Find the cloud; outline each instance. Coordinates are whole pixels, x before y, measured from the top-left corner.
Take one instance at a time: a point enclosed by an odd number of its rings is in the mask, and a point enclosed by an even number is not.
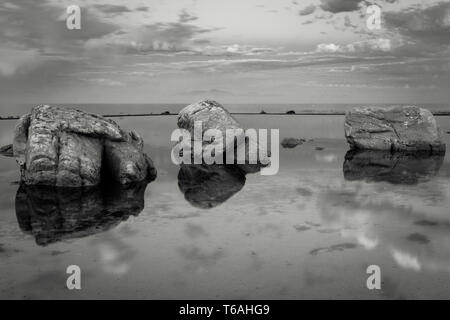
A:
[[[106,51],[113,52],[120,54],[135,54],[144,55],[161,53],[167,56],[174,55],[194,55],[217,56],[257,56],[267,54],[276,53],[278,48],[259,47],[245,44],[212,45],[208,39],[202,38],[202,36],[219,29],[215,28],[203,28],[195,26],[191,24],[180,22],[183,18],[180,18],[179,22],[157,23],[118,33],[117,32],[109,34],[103,38],[93,39],[86,42],[84,47],[91,52],[98,52],[102,53]]]
[[[66,28],[65,22],[66,14],[63,8],[28,0],[19,0],[15,2],[18,8],[9,11],[4,19],[0,19],[0,39],[2,42],[2,46],[13,47],[22,47],[28,49],[37,49],[43,54],[53,53],[58,53],[62,56],[70,55],[79,53],[81,47],[79,41],[85,41],[89,39],[102,37],[117,30],[118,26],[102,20],[88,10],[82,10],[82,29],[74,31]]]
[[[183,95],[205,96],[222,96],[227,95],[225,96],[232,95],[234,94],[230,92],[225,90],[217,89],[209,89],[207,90],[195,90],[187,91],[180,93]]]
[[[374,39],[363,41],[356,42],[344,45],[335,44],[331,43],[324,43],[317,45],[316,51],[320,53],[362,53],[385,52],[390,52],[392,49],[392,44],[390,39],[378,38],[379,39]]]
[[[254,72],[265,72],[275,70],[294,70],[298,68],[320,67],[330,65],[337,65],[349,63],[361,63],[367,61],[375,62],[377,58],[369,57],[348,56],[339,54],[327,55],[321,55],[316,54],[294,59],[259,59],[255,58],[223,59],[197,60],[173,62],[169,63],[139,63],[134,66],[150,72],[162,74],[167,73],[179,74],[182,72],[207,73],[231,73]]]
[[[199,18],[190,14],[184,9],[179,15],[179,20],[182,24],[183,23],[194,21],[198,19]]]
[[[256,47],[249,45],[232,44],[234,45],[210,46],[212,45],[196,48],[192,48],[192,51],[203,55],[216,56],[254,56],[266,54],[276,53],[277,51],[276,49],[263,47]]]
[[[38,51],[34,49],[20,49],[0,48],[0,76],[5,77],[13,76],[17,73],[23,71],[33,68],[39,64],[37,60],[39,55]]]
[[[140,6],[135,9],[136,11],[147,12],[149,11],[149,7],[145,6]]]
[[[359,10],[361,8],[361,4],[365,4],[368,5],[373,4],[369,1],[365,0],[320,0],[321,2],[320,7],[323,11],[332,12],[330,13],[350,12]],[[372,3],[381,6],[381,2],[393,3],[398,0],[380,0],[376,3]]]
[[[0,10],[2,11],[6,11],[19,9],[21,8],[17,5],[10,2],[3,2],[5,3],[1,4]]]
[[[102,12],[102,13],[111,14],[119,14],[129,12],[131,12],[131,10],[127,7],[123,5],[119,5],[103,4],[98,4],[93,6],[96,9]]]
[[[386,12],[384,15],[384,19],[388,29],[396,32],[410,40],[420,44],[446,45],[446,46],[450,45],[450,2],[440,2],[424,9],[420,7],[412,7],[407,10],[398,12]]]
[[[217,28],[202,28],[186,22],[195,20],[196,18],[182,11],[177,22],[160,22],[144,25],[133,29],[123,30],[119,33],[117,32],[108,34],[104,37],[90,40],[85,43],[85,48],[92,52],[102,52],[106,49],[119,54],[146,54],[158,52],[170,53],[174,53],[196,51],[195,48],[200,47],[199,44],[205,44],[210,42],[206,39],[197,38],[204,34],[218,30]]]
[[[345,47],[343,48],[339,45],[338,45],[331,43],[325,44],[327,43],[323,43],[318,45],[316,51],[318,52],[325,53],[329,53],[342,52],[345,48]]]
[[[333,13],[346,12],[359,10],[359,4],[365,0],[321,0],[321,3],[320,8],[325,11]]]
[[[299,11],[299,15],[302,16],[310,15],[311,14],[315,12],[316,8],[316,6],[312,4]]]
[[[349,16],[346,16],[344,19],[344,26],[348,28],[352,28],[354,29],[358,27],[354,24],[352,22]]]
[[[125,86],[125,83],[115,80],[107,78],[88,78],[86,79],[80,79],[80,80],[89,82],[91,83],[100,85],[105,86],[116,87],[121,86]]]

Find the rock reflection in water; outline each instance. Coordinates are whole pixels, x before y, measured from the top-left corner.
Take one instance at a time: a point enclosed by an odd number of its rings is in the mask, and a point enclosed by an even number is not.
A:
[[[183,193],[187,201],[196,207],[203,208],[211,208],[219,205],[241,190],[246,181],[245,172],[238,167],[233,165],[217,165],[219,164],[208,165],[204,164],[192,165],[181,164],[178,176],[178,186]]]
[[[19,225],[22,231],[34,235],[37,244],[43,246],[66,239],[78,238],[102,232],[112,228],[121,222],[127,220],[130,215],[137,215],[144,209],[144,192],[148,183],[144,182],[125,186],[112,183],[104,186],[85,188],[71,188],[40,186],[30,186],[20,185],[16,195],[16,213]]]
[[[388,151],[360,150],[351,150],[347,152],[343,166],[344,178],[349,181],[360,180],[379,182],[387,182],[393,184],[400,184],[411,185],[427,181],[438,173],[443,162],[445,154],[413,153],[406,153],[398,152],[392,153]]]

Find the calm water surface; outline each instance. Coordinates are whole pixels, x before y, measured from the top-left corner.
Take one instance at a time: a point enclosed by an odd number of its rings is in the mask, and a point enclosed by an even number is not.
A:
[[[146,150],[155,162],[159,177],[144,190],[107,190],[100,194],[95,193],[70,195],[18,190],[18,169],[13,158],[0,157],[0,298],[64,298],[267,299],[336,298],[450,298],[450,165],[448,157],[422,158],[390,158],[383,155],[362,154],[345,157],[348,148],[343,136],[343,117],[297,116],[241,116],[236,118],[247,128],[280,128],[280,138],[291,137],[314,139],[292,149],[280,148],[280,171],[276,176],[247,175],[244,180],[230,172],[212,173],[230,180],[228,184],[210,179],[207,191],[195,189],[195,181],[188,181],[191,171],[180,173],[180,167],[173,165],[170,159],[170,134],[176,127],[176,117],[126,118],[116,119],[123,128],[139,130],[146,143]],[[72,264],[80,265],[82,272],[82,291],[66,290],[66,267]],[[379,265],[382,273],[382,290],[369,291],[366,287],[366,267],[373,264]],[[11,142],[14,121],[1,121],[0,126],[0,141],[3,145]],[[210,190],[216,190],[228,200],[209,199],[212,207],[202,205]],[[440,117],[438,121],[444,131],[450,131],[450,118]],[[58,203],[57,214],[48,208],[48,203]]]

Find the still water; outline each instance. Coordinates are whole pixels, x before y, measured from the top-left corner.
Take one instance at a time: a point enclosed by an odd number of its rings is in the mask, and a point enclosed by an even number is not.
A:
[[[176,116],[149,118],[128,117],[115,119],[124,129],[136,129],[144,138],[146,151],[155,162],[159,177],[144,189],[140,187],[131,190],[109,189],[86,193],[58,193],[18,188],[18,167],[12,158],[0,157],[0,299],[62,298],[251,299],[351,298],[355,299],[450,298],[450,164],[447,156],[427,158],[392,157],[384,154],[348,154],[343,129],[343,116],[237,116],[238,120],[247,128],[280,128],[280,140],[287,137],[304,138],[307,142],[294,148],[280,148],[280,170],[276,176],[262,176],[258,173],[239,177],[233,172],[217,168],[205,173],[196,182],[196,170],[173,165],[170,159],[170,134],[176,127]],[[73,264],[80,266],[82,273],[82,289],[70,291],[66,288],[66,267]],[[366,289],[366,267],[374,264],[381,268],[382,290]],[[0,121],[0,143],[11,143],[14,121]],[[437,117],[443,131],[450,131],[450,118]]]

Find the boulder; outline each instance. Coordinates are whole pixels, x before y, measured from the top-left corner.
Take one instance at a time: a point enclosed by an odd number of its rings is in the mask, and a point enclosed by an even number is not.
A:
[[[63,240],[83,237],[111,229],[123,221],[127,220],[129,216],[136,216],[144,209],[144,196],[147,182],[143,182],[126,185],[121,185],[111,182],[106,185],[84,188],[73,188],[31,185],[20,185],[16,195],[16,215],[20,229],[25,233],[33,235],[37,244],[43,246]]]
[[[307,141],[305,139],[301,139],[295,138],[289,137],[291,138],[284,138],[281,143],[282,147],[285,148],[290,148],[288,149],[294,148],[299,145],[300,145]]]
[[[345,119],[345,136],[352,149],[388,150],[395,151],[425,151],[433,153],[438,153],[445,152],[445,145],[442,139],[442,134],[433,115],[428,110],[414,106],[395,106],[390,108],[368,107],[357,107],[347,113]]]
[[[179,188],[184,195],[186,200],[194,206],[199,208],[208,209],[219,205],[241,190],[246,183],[245,172],[236,166],[232,165],[216,165],[218,164],[208,165],[203,164],[195,165],[189,165],[181,164],[178,176],[178,184]]]
[[[65,109],[44,105],[33,108],[30,114],[22,116],[15,128],[14,135],[13,149],[14,155],[21,168],[21,179],[23,183],[30,185],[42,185],[72,187],[91,186],[99,184],[103,174],[111,176],[121,183],[127,183],[141,181],[145,178],[140,172],[128,170],[127,179],[120,179],[122,171],[107,171],[102,165],[105,160],[109,163],[126,163],[126,166],[131,167],[128,154],[118,154],[104,151],[106,143],[119,143],[124,148],[135,149],[134,140],[113,121],[99,116],[72,109]],[[151,165],[142,151],[142,147],[133,153],[140,153],[140,159],[146,159],[145,164],[138,164],[139,168],[144,168],[147,174]],[[105,153],[107,157],[115,154],[114,160],[105,159]],[[123,168],[119,164],[118,168]]]
[[[190,105],[186,107],[179,112],[177,124],[179,128],[185,129],[190,132],[192,140],[194,140],[194,122],[202,122],[202,137],[207,130],[212,129],[219,130],[222,134],[221,139],[216,139],[212,141],[207,141],[203,140],[202,144],[203,148],[202,152],[207,149],[215,145],[222,151],[223,163],[226,163],[226,152],[229,151],[230,147],[234,145],[234,152],[235,164],[248,173],[258,171],[261,167],[269,164],[268,157],[264,160],[259,158],[259,150],[262,145],[258,145],[258,141],[249,137],[245,137],[244,132],[245,130],[229,112],[219,103],[215,101],[206,99]],[[245,144],[245,163],[238,164],[237,159],[237,145],[235,142],[239,140],[232,137],[227,141],[226,130],[235,130],[236,137],[242,138]],[[258,163],[250,163],[248,159],[256,158]],[[271,154],[264,153],[269,157]]]
[[[378,150],[351,150],[347,152],[343,166],[344,178],[349,181],[358,181],[362,180],[370,182],[385,182],[393,184],[397,184],[412,185],[427,181],[438,174],[444,160],[444,154],[431,154],[427,152],[394,152]]]
[[[151,160],[143,151],[143,140],[137,132],[133,131],[125,135],[127,140],[123,141],[116,141],[106,140],[104,148],[104,164],[112,179],[122,184],[126,184],[138,181],[149,180],[153,180],[156,176],[156,171]]]

